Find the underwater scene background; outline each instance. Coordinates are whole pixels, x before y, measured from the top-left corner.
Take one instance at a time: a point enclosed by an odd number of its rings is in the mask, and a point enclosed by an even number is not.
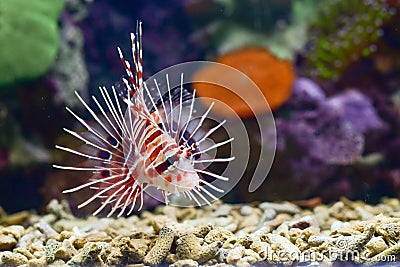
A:
[[[54,262],[83,265],[144,263],[148,265],[168,264],[189,258],[196,262],[182,262],[174,266],[194,266],[206,262],[212,265],[221,262],[246,266],[265,260],[258,245],[266,243],[285,252],[299,253],[326,244],[335,249],[336,255],[344,256],[340,242],[345,238],[347,250],[361,251],[371,265],[381,262],[383,256],[399,256],[400,178],[400,0],[172,0],[168,1],[82,0],[0,0],[0,255],[0,265],[47,264]],[[210,85],[192,84],[187,90],[197,89],[197,95],[216,99],[230,106],[247,128],[250,156],[237,185],[213,206],[198,209],[158,206],[159,202],[150,198],[144,198],[144,212],[139,217],[119,218],[102,228],[106,221],[98,218],[80,219],[91,214],[98,203],[77,210],[77,205],[88,198],[91,190],[67,194],[61,192],[84,182],[90,177],[82,173],[55,169],[51,164],[58,163],[72,166],[79,163],[79,158],[56,149],[55,143],[74,148],[82,143],[61,129],[65,127],[76,130],[83,128],[64,107],[68,107],[87,120],[91,116],[75,96],[75,90],[92,105],[91,95],[99,96],[98,86],[119,86],[124,73],[116,47],[130,49],[129,33],[136,32],[138,19],[143,23],[143,53],[144,79],[168,67],[184,62],[205,60],[226,64],[246,74],[258,87],[268,102],[277,131],[258,127],[255,117],[265,115],[266,109],[260,108],[258,98],[248,103],[253,109],[244,106],[238,97]],[[251,178],[258,164],[266,166],[270,163],[260,156],[263,143],[276,150],[270,171],[265,174],[266,179],[256,191],[250,193],[248,189]],[[22,236],[37,233],[27,229],[35,229],[45,235],[40,245],[47,256],[26,253]],[[194,74],[208,78],[223,77],[234,87],[238,85],[237,80],[211,69],[207,72]],[[266,254],[268,264],[295,264],[299,259],[283,261]],[[196,220],[191,229],[179,226],[184,220]],[[211,112],[222,118],[233,119],[217,108]],[[99,255],[95,260],[83,257],[94,251]],[[76,237],[72,236],[77,230],[90,234]],[[319,236],[320,231],[330,231],[329,238]],[[108,248],[118,248],[118,255],[110,254]],[[193,251],[200,251],[198,255],[187,254],[186,247]],[[14,249],[13,255],[1,252]],[[135,232],[130,233],[132,225],[137,225]],[[64,240],[73,238],[73,246]],[[152,219],[150,212],[157,214],[157,219]],[[352,260],[355,264],[367,262]],[[26,251],[37,250],[28,246]],[[103,229],[106,235],[98,235]]]
[[[52,162],[72,160],[53,148],[58,141],[77,146],[74,141],[61,131],[63,127],[76,125],[75,119],[64,110],[66,105],[79,110],[85,114],[74,95],[75,90],[86,96],[97,93],[97,87],[103,85],[109,87],[120,80],[122,72],[116,46],[129,47],[128,33],[135,31],[138,18],[144,22],[144,74],[145,78],[171,65],[187,61],[208,60],[224,63],[239,69],[251,78],[263,92],[273,112],[277,133],[277,150],[271,171],[260,189],[251,194],[239,189],[226,196],[232,202],[246,202],[256,200],[298,200],[313,199],[318,202],[331,202],[342,196],[374,203],[384,197],[399,197],[400,187],[400,110],[399,49],[400,43],[398,1],[316,1],[308,0],[286,1],[145,1],[67,0],[29,2],[3,0],[1,4],[0,111],[0,155],[1,187],[0,202],[5,211],[14,212],[27,209],[41,209],[51,198],[67,198],[74,203],[74,196],[63,196],[60,192],[67,187],[76,184],[81,174],[59,171],[51,167]],[[237,107],[236,111],[250,130],[253,126],[251,114]],[[252,157],[245,175],[237,188],[246,188],[252,169]],[[235,100],[214,91],[213,96],[235,107]],[[255,133],[250,144],[256,148],[260,134]],[[207,95],[211,91],[206,87],[197,89],[199,94]]]

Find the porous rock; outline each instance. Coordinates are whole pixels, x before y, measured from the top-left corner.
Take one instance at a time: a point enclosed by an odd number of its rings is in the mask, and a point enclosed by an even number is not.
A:
[[[154,245],[144,258],[144,263],[153,266],[161,264],[162,262],[168,254],[171,248],[173,240],[174,240],[174,233],[172,229],[166,226],[164,226],[161,230]]]
[[[1,262],[6,266],[19,266],[27,263],[28,261],[29,260],[25,256],[21,254],[8,251],[4,251],[6,252],[2,252],[1,257]]]
[[[105,262],[107,257],[111,252],[111,247],[108,243],[102,242],[89,242],[84,245],[84,246],[80,252],[69,260],[66,264],[73,265],[88,266],[101,265],[105,265]]]
[[[12,235],[8,234],[0,234],[0,251],[11,250],[17,244],[17,240]]]

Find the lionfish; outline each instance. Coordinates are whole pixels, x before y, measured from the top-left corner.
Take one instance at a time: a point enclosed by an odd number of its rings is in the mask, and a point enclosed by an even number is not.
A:
[[[160,100],[156,102],[143,78],[142,55],[142,27],[140,21],[135,35],[131,32],[133,67],[124,57],[119,46],[117,50],[121,61],[126,73],[120,86],[113,86],[110,92],[104,87],[98,87],[104,101],[102,105],[94,95],[92,98],[101,114],[96,114],[76,91],[76,96],[95,120],[87,121],[83,119],[67,107],[67,111],[79,121],[87,131],[78,132],[63,128],[69,134],[81,140],[85,143],[77,149],[56,145],[56,148],[85,158],[84,162],[77,166],[70,166],[52,165],[56,168],[67,170],[91,171],[92,175],[87,182],[74,188],[63,191],[63,193],[75,192],[85,188],[95,189],[95,193],[77,208],[82,208],[97,199],[101,200],[100,206],[92,215],[98,214],[107,206],[111,206],[108,216],[112,216],[119,209],[118,217],[127,211],[127,215],[131,214],[139,198],[140,202],[138,210],[143,208],[143,193],[147,188],[154,187],[161,191],[166,204],[169,202],[168,195],[181,193],[201,207],[199,199],[209,204],[217,198],[211,190],[222,194],[224,190],[213,185],[205,176],[228,182],[228,178],[201,167],[202,163],[229,162],[235,157],[223,158],[200,158],[206,152],[232,142],[233,138],[216,143],[204,149],[200,149],[200,144],[225,123],[225,120],[215,126],[204,133],[201,138],[195,138],[212,107],[213,102],[201,117],[197,119],[195,127],[189,125],[193,117],[195,97],[195,89],[192,93],[183,88],[183,73],[181,77],[180,87],[176,90],[171,90],[167,74],[166,83],[168,87],[168,94],[162,95],[158,85],[155,80],[156,89]],[[183,103],[185,99],[191,103],[188,113],[184,113]],[[150,99],[151,104],[147,105],[146,99]]]

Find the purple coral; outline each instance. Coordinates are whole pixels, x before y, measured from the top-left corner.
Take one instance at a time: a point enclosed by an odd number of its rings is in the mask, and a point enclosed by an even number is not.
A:
[[[303,77],[299,77],[294,81],[292,88],[292,96],[289,100],[287,104],[292,107],[297,108],[315,107],[321,103],[326,100],[325,94],[320,87],[311,80]]]
[[[354,183],[353,177],[346,172],[346,166],[353,166],[364,153],[367,133],[384,133],[387,126],[377,113],[370,99],[360,92],[352,89],[327,97],[321,88],[311,80],[304,78],[300,78],[293,84],[293,95],[284,108],[276,116],[277,140],[277,158],[271,172],[268,186],[274,187],[273,180],[278,183],[278,187],[283,184],[286,191],[287,185],[296,188],[296,195],[292,192],[279,192],[281,198],[303,198],[316,195],[325,197],[331,200],[340,195],[351,195],[355,190],[351,187]],[[333,188],[331,193],[323,192],[324,188]],[[279,181],[274,178],[279,176]]]
[[[326,98],[322,90],[313,82],[304,78],[300,78],[295,84],[293,90],[293,97],[288,103],[299,109],[292,111],[290,118],[278,118],[277,123],[278,133],[283,134],[283,138],[293,140],[298,148],[305,152],[304,154],[320,160],[320,161],[331,164],[341,164],[345,165],[353,163],[362,154],[364,147],[364,134],[371,130],[381,130],[385,128],[384,122],[380,119],[368,98],[359,92],[354,90],[346,91],[338,95],[332,97]],[[277,149],[285,147],[282,143]],[[278,138],[279,142],[282,142],[282,137]]]
[[[290,135],[295,141],[300,149],[308,152],[305,154],[323,162],[331,164],[352,164],[362,152],[364,145],[364,139],[361,133],[357,132],[349,123],[339,118],[335,113],[330,110],[323,110],[319,109],[311,112],[299,113],[287,122],[289,124],[287,128],[288,130],[287,135]]]
[[[384,130],[386,127],[385,123],[379,118],[370,100],[366,96],[359,92],[354,90],[349,90],[336,96],[329,98],[326,103],[327,109],[336,110],[340,117],[350,123],[354,130],[360,133],[365,133],[371,130]]]

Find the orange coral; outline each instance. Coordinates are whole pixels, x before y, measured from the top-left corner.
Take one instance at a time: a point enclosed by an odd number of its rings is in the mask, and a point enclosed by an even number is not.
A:
[[[267,49],[250,47],[228,53],[217,58],[217,62],[228,65],[246,74],[260,89],[267,100],[271,109],[273,110],[278,108],[290,97],[292,84],[295,78],[293,66],[291,62],[279,59],[272,54]],[[251,96],[248,89],[251,85],[239,75],[235,75],[224,73],[222,68],[213,65],[209,67],[201,69],[194,74],[193,81],[208,81],[219,84],[224,84],[229,90],[221,86],[208,83],[194,83],[198,96],[210,98],[219,100],[231,107],[240,117],[249,117],[254,115],[249,106],[257,113],[261,113],[266,111],[265,102],[259,99],[259,96]],[[217,103],[214,108],[214,112],[224,116],[229,116],[225,108]],[[240,96],[245,96],[247,105]]]

